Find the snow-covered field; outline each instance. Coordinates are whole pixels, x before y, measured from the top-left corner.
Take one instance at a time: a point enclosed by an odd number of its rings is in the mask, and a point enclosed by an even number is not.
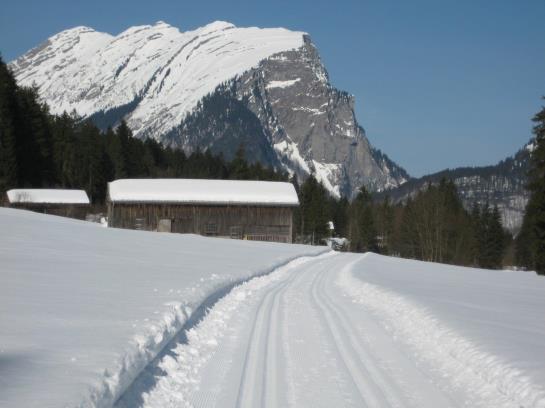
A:
[[[110,406],[135,376],[174,336],[203,302],[212,303],[227,288],[256,275],[267,273],[297,257],[318,254],[326,249],[303,246],[206,238],[192,235],[165,234],[103,228],[95,224],[0,207],[0,407],[12,408],[47,407]]]
[[[266,276],[252,280],[236,288],[213,308],[205,319],[151,363],[118,402],[117,408],[140,406],[149,407],[415,407],[545,407],[543,382],[545,282],[534,274],[478,270],[388,258],[376,255],[338,254],[328,253],[317,257],[299,260]]]
[[[545,280],[534,273],[472,269],[392,258],[371,254],[339,254],[319,248],[213,239],[199,237],[105,229],[84,223],[0,208],[0,260],[2,265],[0,295],[0,407],[66,406],[167,407],[510,407],[545,408]],[[202,302],[212,307],[204,314],[194,309]]]

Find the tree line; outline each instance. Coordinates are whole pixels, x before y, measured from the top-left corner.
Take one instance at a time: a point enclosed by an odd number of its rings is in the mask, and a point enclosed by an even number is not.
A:
[[[319,242],[331,235],[327,225],[328,220],[334,221],[335,235],[349,238],[348,250],[356,252],[373,252],[427,261],[488,268],[500,268],[512,238],[510,234],[502,227],[499,209],[486,204],[482,206],[475,205],[471,211],[464,209],[453,182],[444,179],[437,185],[429,184],[427,188],[405,203],[393,205],[388,198],[378,202],[373,199],[372,195],[363,186],[351,203],[344,198],[338,200],[330,197],[326,190],[312,175],[299,188],[301,200],[300,213],[296,218],[296,232],[302,236],[298,239],[304,242]]]

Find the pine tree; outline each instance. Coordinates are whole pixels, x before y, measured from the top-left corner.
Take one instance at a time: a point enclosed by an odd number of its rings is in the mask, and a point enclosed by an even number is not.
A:
[[[394,230],[394,209],[392,206],[389,196],[386,196],[382,203],[380,203],[376,209],[377,229],[380,240],[379,244],[381,252],[385,254],[390,254],[392,250],[392,242],[391,242]]]
[[[478,213],[478,218],[475,218],[475,211],[472,211],[472,219],[476,223],[474,230],[477,236],[475,237],[476,247],[476,263],[479,267],[491,269],[497,269],[501,268],[507,245],[507,236],[504,230],[501,222],[501,218],[499,210],[496,205],[491,211],[489,204],[485,204]]]
[[[17,98],[16,94],[17,90],[17,84],[12,74],[0,56],[0,190],[4,190],[18,186],[19,182],[19,164],[17,161],[18,152],[17,139],[17,127],[18,113]]]
[[[234,158],[231,162],[229,168],[229,174],[230,174],[229,178],[234,179],[241,180],[250,179],[250,173],[247,161],[246,160],[246,153],[243,145],[241,144],[235,154]]]
[[[329,195],[323,185],[317,181],[315,177],[310,175],[301,186],[300,190],[301,230],[302,234],[308,237],[308,241],[313,244],[320,243],[321,239],[327,236],[328,232],[327,222],[331,219],[327,203]]]
[[[521,231],[518,236],[516,245],[517,249],[516,257],[518,262],[527,268],[534,269],[540,274],[545,274],[545,106],[541,111],[534,116],[533,120],[535,124],[533,131],[535,135],[535,145],[531,157],[531,169],[529,175],[529,182],[528,187],[531,194],[526,210]]]
[[[78,166],[78,159],[76,149],[76,123],[74,118],[64,112],[62,115],[54,117],[52,121],[53,159],[55,166],[56,179],[60,186],[64,188],[74,187],[78,186],[77,176]]]
[[[108,155],[110,160],[113,164],[114,170],[114,179],[120,179],[127,178],[128,176],[126,157],[124,150],[125,147],[121,138],[119,134],[110,128],[108,128],[106,132],[106,142]]]
[[[501,221],[501,217],[497,206],[494,206],[490,216],[489,231],[489,245],[490,267],[494,269],[499,269],[501,268],[506,246],[506,236]]]
[[[377,238],[377,231],[375,223],[375,218],[372,199],[371,195],[363,185],[352,203],[349,211],[350,215],[349,237],[351,250],[361,252],[379,252],[379,248]]]

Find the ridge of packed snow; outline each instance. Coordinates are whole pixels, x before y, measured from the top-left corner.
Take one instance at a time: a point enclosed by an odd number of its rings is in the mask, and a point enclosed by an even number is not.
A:
[[[264,274],[300,256],[312,256],[324,252],[327,248],[200,237],[195,235],[167,234],[107,228],[91,223],[0,207],[0,257],[2,264],[0,273],[0,355],[0,385],[0,407],[33,407],[56,406],[102,407],[111,406],[138,374],[167,344],[201,305],[212,302],[226,289],[255,276]]]
[[[113,202],[166,202],[189,203],[275,205],[296,206],[300,203],[293,184],[284,182],[234,180],[179,179],[122,179],[108,183],[109,199]]]
[[[135,108],[127,119],[136,136],[163,134],[180,123],[181,119],[196,106],[197,102],[220,84],[233,78],[258,65],[260,61],[280,52],[300,48],[303,44],[303,32],[290,31],[282,28],[239,28],[228,22],[217,21],[191,31],[181,32],[176,28],[161,21],[155,24],[131,27],[116,36],[95,31],[87,27],[78,27],[61,32],[17,59],[10,64],[20,85],[38,85],[41,96],[50,106],[53,113],[70,112],[75,109],[78,114],[86,117],[98,112],[103,112],[137,102]]]
[[[85,191],[81,190],[53,189],[14,189],[7,191],[7,196],[10,203],[23,203],[46,204],[89,204],[90,202],[88,197]]]

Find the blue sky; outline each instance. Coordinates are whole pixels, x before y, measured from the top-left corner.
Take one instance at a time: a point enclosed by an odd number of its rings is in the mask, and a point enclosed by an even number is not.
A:
[[[531,119],[542,105],[545,92],[545,0],[491,0],[335,1],[182,1],[105,1],[101,0],[87,1],[7,1],[2,7],[0,18],[0,50],[5,60],[9,61],[61,30],[82,24],[115,34],[133,25],[148,24],[163,20],[186,31],[216,20],[226,20],[240,26],[282,27],[309,32],[329,72],[332,84],[355,95],[357,116],[373,145],[381,149],[415,176],[449,167],[492,164],[513,153],[531,137]]]

